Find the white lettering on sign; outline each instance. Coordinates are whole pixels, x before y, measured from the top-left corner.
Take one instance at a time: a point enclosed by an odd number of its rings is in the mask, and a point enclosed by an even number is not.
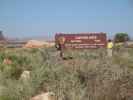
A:
[[[105,44],[100,43],[102,44],[65,44],[65,46],[103,46]]]
[[[97,39],[97,36],[89,36],[89,39]]]
[[[88,36],[76,36],[75,39],[88,39]]]
[[[101,42],[101,40],[95,40],[95,42]]]
[[[71,40],[72,43],[76,43],[74,42],[79,43],[83,41],[80,40]]]

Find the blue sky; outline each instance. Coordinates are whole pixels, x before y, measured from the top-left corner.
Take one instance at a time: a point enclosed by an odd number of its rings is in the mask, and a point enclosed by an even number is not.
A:
[[[120,32],[126,32],[130,34],[130,36],[133,36],[133,1],[131,0],[0,0],[0,30],[2,30],[5,35],[9,37],[23,37],[42,36],[53,37],[56,32],[63,32],[67,33],[67,32],[71,33],[72,32],[76,33],[83,32],[107,32],[109,36],[113,36],[115,33]]]

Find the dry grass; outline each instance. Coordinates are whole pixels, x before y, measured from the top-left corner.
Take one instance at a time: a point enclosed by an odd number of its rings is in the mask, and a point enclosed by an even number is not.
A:
[[[122,48],[115,50],[114,54],[112,58],[106,57],[106,50],[85,50],[81,52],[77,51],[72,53],[74,59],[68,60],[62,60],[56,55],[56,51],[53,47],[49,49],[24,49],[4,50],[0,52],[0,89],[0,100],[29,100],[33,96],[41,92],[42,90],[47,91],[51,91],[55,92],[58,100],[133,100],[133,49]],[[25,83],[18,79],[23,70],[31,70],[31,79]],[[3,64],[2,62],[5,57],[7,57],[11,59],[13,63],[10,65]],[[69,53],[65,55],[71,55]]]

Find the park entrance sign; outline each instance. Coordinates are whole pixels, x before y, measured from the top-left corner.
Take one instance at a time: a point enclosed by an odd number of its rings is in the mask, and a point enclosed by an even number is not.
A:
[[[60,47],[64,49],[91,49],[102,48],[106,48],[107,42],[107,40],[106,33],[83,33],[75,34],[71,34],[57,33],[55,36],[55,43],[57,48]]]

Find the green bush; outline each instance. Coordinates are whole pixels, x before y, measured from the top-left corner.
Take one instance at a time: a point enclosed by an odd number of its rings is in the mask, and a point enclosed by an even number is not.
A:
[[[130,39],[127,33],[116,33],[115,38],[115,42],[124,42],[130,40]]]

